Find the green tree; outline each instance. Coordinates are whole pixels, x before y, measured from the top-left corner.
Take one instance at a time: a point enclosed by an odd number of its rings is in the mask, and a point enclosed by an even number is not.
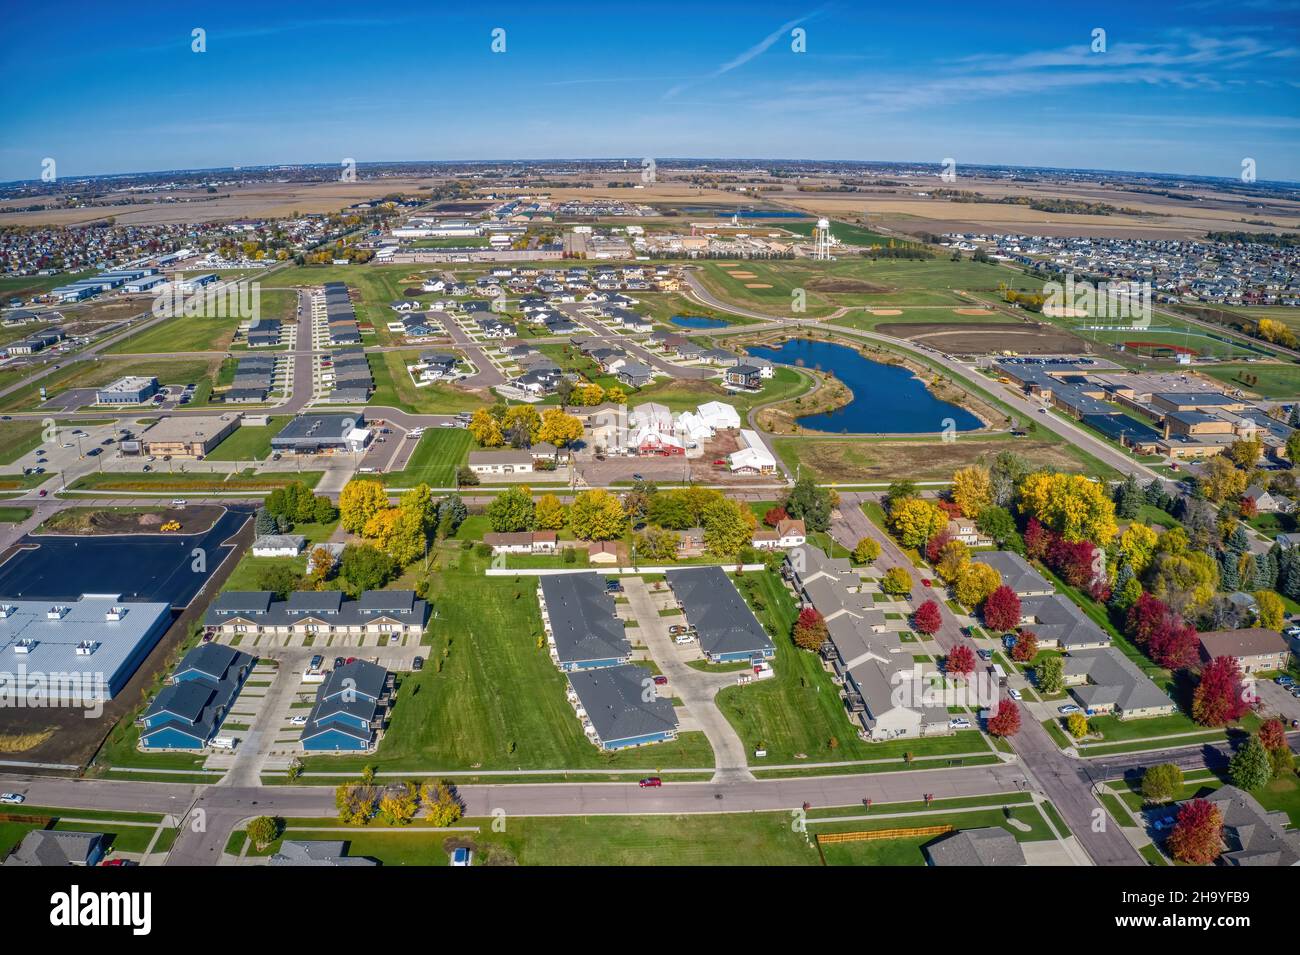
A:
[[[297,589],[298,584],[301,578],[291,565],[278,563],[264,568],[259,572],[257,579],[258,589],[271,592],[280,600],[286,599],[289,593]]]
[[[1049,695],[1061,692],[1064,688],[1063,661],[1060,656],[1047,656],[1034,666],[1036,686],[1045,694]]]
[[[1267,784],[1273,777],[1273,766],[1267,752],[1257,736],[1252,736],[1231,757],[1229,765],[1229,773],[1234,785],[1244,790],[1256,790]]]
[[[535,515],[535,506],[528,488],[521,486],[513,486],[496,496],[486,510],[486,515],[493,531],[500,533],[517,532],[532,529]]]
[[[396,576],[398,568],[395,560],[385,552],[369,544],[346,544],[340,559],[340,576],[349,584],[352,594],[381,588]]]
[[[823,532],[829,529],[832,509],[832,493],[829,488],[820,487],[811,478],[801,478],[792,488],[783,502],[783,508],[791,518],[804,520],[807,531]]]
[[[264,815],[256,817],[249,822],[246,828],[247,837],[258,851],[262,851],[274,841],[283,829],[283,819]]]
[[[1160,804],[1172,801],[1180,795],[1184,784],[1184,776],[1180,767],[1172,763],[1163,763],[1148,767],[1143,774],[1141,786],[1142,795],[1147,802]]]
[[[892,567],[887,569],[882,577],[880,586],[884,593],[897,596],[909,593],[912,585],[910,574],[903,567]]]

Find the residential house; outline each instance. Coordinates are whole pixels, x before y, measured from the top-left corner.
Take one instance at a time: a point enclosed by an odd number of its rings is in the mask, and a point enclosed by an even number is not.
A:
[[[1246,674],[1287,670],[1290,659],[1290,652],[1286,641],[1278,632],[1260,627],[1226,630],[1201,633],[1199,637],[1201,657],[1207,662],[1223,657],[1231,657],[1235,659],[1241,672]]]
[[[79,866],[92,867],[98,865],[106,853],[108,846],[108,837],[105,833],[48,829],[37,829],[27,832],[3,863],[7,867],[33,866],[54,867]]]
[[[1064,680],[1072,694],[1088,715],[1113,715],[1122,720],[1169,715],[1176,711],[1174,701],[1153,682],[1122,652],[1112,646],[1097,649],[1071,650],[1064,658]]]
[[[169,682],[158,694],[137,721],[140,731],[140,747],[145,750],[189,750],[205,748],[217,733],[239,693],[255,661],[252,656],[222,644],[207,641],[187,653],[172,675]]]
[[[803,545],[807,539],[805,521],[796,519],[786,518],[779,521],[774,529],[760,528],[755,530],[752,541],[753,547],[761,549],[787,549]]]
[[[631,646],[625,635],[623,622],[615,613],[613,597],[606,592],[603,578],[595,572],[577,572],[539,577],[538,596],[542,619],[552,659],[562,671],[571,671],[617,666],[631,659]]]
[[[666,579],[690,625],[695,628],[701,649],[709,661],[714,663],[744,660],[771,659],[775,654],[775,648],[770,638],[725,572],[718,565],[688,568],[673,568],[666,571]]]
[[[932,866],[1022,866],[1028,864],[1020,844],[1008,830],[999,826],[960,830],[928,844],[924,849],[928,863]]]
[[[386,669],[368,661],[355,659],[332,670],[318,689],[316,699],[300,738],[300,746],[307,752],[353,752],[370,750],[377,744],[393,689],[393,679]]]

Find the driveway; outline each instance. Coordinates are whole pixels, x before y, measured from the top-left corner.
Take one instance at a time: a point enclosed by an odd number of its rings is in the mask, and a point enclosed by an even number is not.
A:
[[[715,704],[714,697],[721,687],[735,684],[736,674],[705,673],[690,667],[686,662],[691,655],[673,642],[667,631],[672,624],[684,622],[684,616],[660,617],[659,604],[646,583],[639,577],[625,577],[623,582],[629,608],[639,627],[638,633],[654,660],[668,680],[668,691],[680,700],[698,728],[705,733],[715,754],[716,766],[714,780],[721,782],[750,781],[754,779],[747,766],[746,749],[738,734]]]

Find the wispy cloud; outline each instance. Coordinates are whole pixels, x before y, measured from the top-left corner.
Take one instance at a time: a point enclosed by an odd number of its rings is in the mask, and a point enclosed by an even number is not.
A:
[[[779,40],[789,35],[790,31],[824,12],[823,8],[783,24],[759,42],[705,76],[683,82],[669,89],[664,95],[664,99],[671,99],[691,86],[718,78],[746,64],[769,49]]]

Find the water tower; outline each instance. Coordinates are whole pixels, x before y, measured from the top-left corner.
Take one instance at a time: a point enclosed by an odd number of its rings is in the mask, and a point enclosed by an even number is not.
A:
[[[831,258],[830,252],[832,239],[829,219],[824,217],[818,220],[813,234],[814,242],[814,249],[813,258],[817,260],[827,260]]]

